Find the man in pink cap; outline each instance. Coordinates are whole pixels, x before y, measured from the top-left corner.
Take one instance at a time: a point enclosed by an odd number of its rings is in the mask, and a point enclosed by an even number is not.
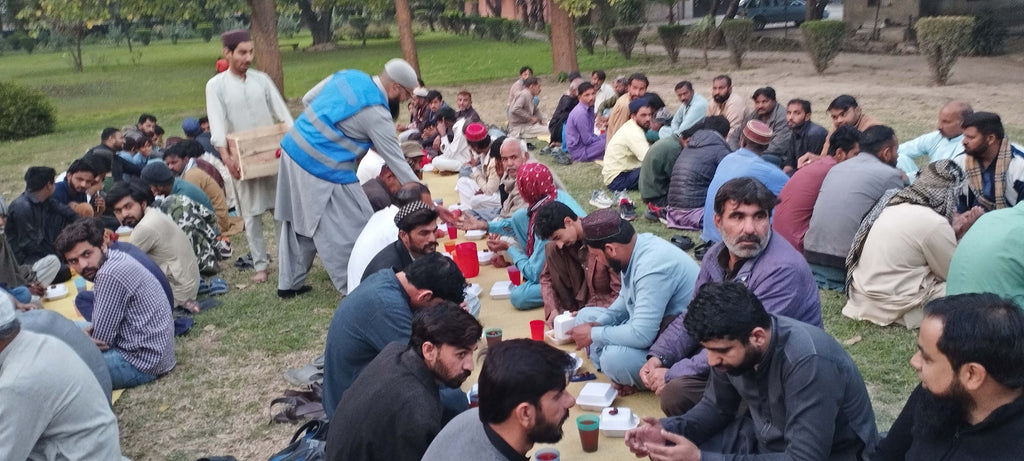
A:
[[[471,153],[470,159],[460,173],[460,177],[456,183],[456,190],[459,194],[460,202],[464,211],[472,211],[483,220],[490,220],[497,216],[501,206],[501,199],[498,191],[503,176],[499,174],[501,159],[498,155],[492,156],[491,152],[497,152],[497,145],[492,150],[492,140],[485,126],[481,122],[467,124],[465,134]]]
[[[704,209],[701,239],[706,243],[722,241],[722,237],[714,224],[714,205],[715,197],[720,187],[729,180],[741,177],[752,177],[758,180],[777,196],[789,178],[779,167],[768,162],[761,158],[773,138],[773,130],[763,122],[755,119],[747,122],[743,127],[739,142],[740,148],[722,159],[708,188]]]

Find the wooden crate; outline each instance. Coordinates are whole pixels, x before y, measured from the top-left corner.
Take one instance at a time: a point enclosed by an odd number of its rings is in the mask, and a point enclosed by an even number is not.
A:
[[[277,154],[282,139],[289,129],[285,123],[273,125],[234,133],[226,135],[228,148],[239,160],[241,179],[244,180],[270,176],[278,174],[279,158]]]

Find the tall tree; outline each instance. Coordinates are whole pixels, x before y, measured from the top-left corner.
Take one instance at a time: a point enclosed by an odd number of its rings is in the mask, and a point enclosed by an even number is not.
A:
[[[828,4],[828,0],[807,0],[805,5],[806,7],[806,12],[805,19],[809,21],[812,20],[819,20],[823,18],[825,8]]]
[[[552,2],[550,12],[552,59],[554,72],[564,72],[568,73],[578,69],[574,27],[572,19],[567,11],[557,2]]]
[[[66,36],[72,39],[73,45],[71,52],[74,70],[80,73],[83,69],[81,47],[81,43],[93,25],[97,24],[110,19],[109,9],[110,5],[110,0],[37,0],[34,5],[26,6],[18,13],[18,18],[29,21],[38,26],[47,26],[55,32]]]
[[[246,0],[251,10],[250,23],[250,32],[253,38],[254,52],[254,58],[260,70],[268,74],[276,85],[280,93],[284,96],[284,87],[283,72],[277,32],[277,26],[274,0]]]
[[[301,18],[311,33],[313,46],[329,43],[333,43],[333,2],[326,2],[330,5],[314,5],[313,0],[297,0]]]
[[[734,19],[737,13],[740,0],[729,0],[728,5],[724,14],[724,19]]]
[[[400,42],[403,58],[411,65],[418,75],[420,75],[420,69],[418,61],[418,56],[412,28],[412,20],[410,8],[408,0],[394,0],[396,20],[399,31]]]

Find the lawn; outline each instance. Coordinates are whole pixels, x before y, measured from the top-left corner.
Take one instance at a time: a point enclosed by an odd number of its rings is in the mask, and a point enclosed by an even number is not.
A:
[[[285,388],[281,371],[308,362],[321,346],[337,299],[326,273],[317,264],[309,277],[314,293],[292,301],[278,301],[274,282],[252,287],[247,274],[228,269],[222,274],[233,288],[221,307],[198,317],[193,332],[177,340],[178,366],[173,374],[140,390],[128,392],[116,406],[125,454],[136,459],[195,459],[198,450],[263,456],[282,446],[295,427],[264,424],[270,419],[266,404]],[[10,200],[23,189],[22,174],[29,165],[49,165],[61,170],[97,141],[102,127],[132,125],[141,112],[155,113],[170,136],[179,133],[181,119],[204,113],[204,86],[221,51],[218,42],[184,41],[176,45],[161,41],[139,49],[142,53],[133,61],[126,48],[92,44],[84,49],[84,73],[72,72],[69,58],[62,53],[8,54],[0,56],[0,78],[36,88],[51,96],[58,115],[57,133],[0,145],[4,168],[0,172],[0,193]],[[539,74],[551,74],[550,45],[530,40],[512,44],[427,32],[417,38],[424,79],[429,86],[455,87],[464,84],[487,89],[486,95],[503,94],[522,63],[530,63]],[[915,334],[900,327],[882,328],[848,319],[839,314],[846,299],[834,292],[822,291],[824,326],[850,351],[870,389],[881,431],[888,428],[917,380],[907,362],[915,347]],[[369,40],[366,47],[344,41],[338,50],[312,53],[282,50],[287,98],[296,99],[319,80],[338,69],[355,67],[375,74],[386,60],[400,55],[397,40]],[[554,165],[550,157],[543,157],[585,208],[591,190],[600,187],[599,166],[591,164]],[[896,121],[898,132],[919,133],[929,129],[935,114],[929,106]],[[580,69],[635,67],[612,52],[580,56]],[[668,67],[663,59],[641,60],[643,71],[669,76],[691,73],[688,69]],[[640,219],[635,224],[639,231],[670,237],[675,232]],[[234,239],[236,257],[247,251],[244,235]],[[552,104],[560,89],[544,92],[545,104]],[[308,35],[282,41],[309,45]]]

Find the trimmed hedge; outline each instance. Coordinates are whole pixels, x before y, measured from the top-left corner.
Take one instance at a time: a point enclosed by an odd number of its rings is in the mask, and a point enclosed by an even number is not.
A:
[[[749,50],[754,30],[754,22],[749,19],[727,19],[722,21],[720,28],[724,36],[727,46],[730,51],[731,59],[734,64],[737,68],[741,68],[743,55]]]
[[[617,44],[618,49],[627,60],[630,59],[638,37],[641,30],[641,26],[623,26],[619,27],[611,28],[611,33]]]
[[[211,42],[213,35],[213,28],[212,24],[208,23],[201,23],[196,25],[196,31],[202,38],[204,42]]]
[[[804,36],[807,49],[817,73],[823,74],[840,52],[846,37],[846,24],[841,21],[814,20],[805,22],[799,26]]]
[[[54,110],[47,97],[39,91],[7,82],[0,82],[0,141],[7,141],[23,139],[53,132],[55,127],[55,119]]]
[[[967,16],[937,16],[922,18],[915,25],[920,50],[926,57],[933,76],[934,82],[939,85],[945,85],[959,56],[967,54],[971,49],[975,18]]]
[[[972,33],[972,54],[983,56],[993,56],[1002,54],[1007,32],[1006,27],[999,23],[992,14],[988,13],[977,16]]]
[[[657,28],[659,37],[667,53],[670,60],[673,64],[678,62],[679,49],[683,42],[686,32],[686,26],[682,25],[662,25]]]
[[[595,51],[595,45],[599,34],[597,30],[594,26],[584,26],[576,29],[577,36],[581,44],[589,55],[593,55]]]

